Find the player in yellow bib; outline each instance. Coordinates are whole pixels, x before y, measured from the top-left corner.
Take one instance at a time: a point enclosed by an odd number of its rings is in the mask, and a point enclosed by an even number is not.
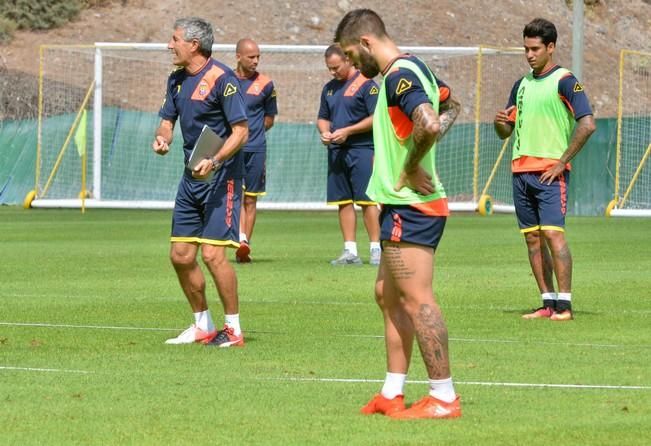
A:
[[[387,34],[383,21],[373,10],[360,9],[349,12],[339,23],[335,38],[347,55],[367,78],[374,78],[381,70],[383,78],[373,119],[373,135],[375,150],[373,171],[367,191],[368,196],[382,205],[380,220],[383,252],[375,285],[376,300],[384,317],[387,372],[381,392],[362,408],[362,414],[378,413],[401,419],[420,418],[452,418],[461,416],[460,401],[454,390],[449,366],[448,333],[433,291],[434,253],[442,235],[448,213],[447,198],[436,173],[435,150],[436,141],[444,135],[458,115],[460,106],[450,95],[448,86],[438,80],[422,60],[401,52]],[[405,409],[403,390],[411,357],[415,337],[429,376],[429,395]]]
[[[569,163],[584,145],[596,128],[592,112],[583,87],[569,71],[555,64],[552,59],[558,34],[553,23],[539,18],[526,25],[523,32],[525,55],[533,70],[514,84],[506,109],[498,112],[494,121],[495,129],[500,138],[504,139],[514,134],[512,163],[513,179],[513,195],[518,224],[527,244],[530,265],[541,294],[542,306],[522,316],[526,319],[548,318],[554,321],[568,321],[573,318],[571,298],[572,258],[564,236],[565,216],[567,208],[567,193],[571,167]],[[554,286],[554,275],[558,285],[558,294]]]

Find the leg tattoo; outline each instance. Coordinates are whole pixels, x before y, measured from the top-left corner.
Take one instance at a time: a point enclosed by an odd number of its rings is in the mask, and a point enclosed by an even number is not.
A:
[[[420,350],[426,366],[430,379],[442,379],[450,376],[448,345],[448,332],[437,305],[421,304],[418,312],[413,322]]]

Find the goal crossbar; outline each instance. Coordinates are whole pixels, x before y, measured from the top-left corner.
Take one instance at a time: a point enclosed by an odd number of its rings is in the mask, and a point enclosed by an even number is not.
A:
[[[105,169],[117,170],[118,158],[127,150],[124,139],[134,138],[121,132],[142,118],[143,111],[155,120],[157,108],[148,104],[159,101],[138,99],[133,91],[153,91],[159,96],[163,94],[165,78],[171,69],[167,57],[155,55],[167,51],[167,45],[160,43],[124,43],[98,42],[93,45],[42,45],[41,53],[64,51],[84,52],[88,68],[78,68],[89,73],[73,73],[67,78],[59,72],[58,60],[64,57],[41,58],[42,69],[39,78],[39,127],[36,178],[32,207],[64,207],[171,208],[174,201],[143,195],[139,189],[121,193],[124,199],[115,196],[120,184],[134,181],[128,172],[115,180]],[[284,191],[281,196],[273,191],[258,201],[260,209],[336,209],[325,205],[325,157],[314,127],[320,89],[329,78],[322,60],[326,45],[272,45],[260,44],[263,55],[262,72],[270,75],[282,95],[279,100],[280,114],[277,123],[268,135],[268,170],[270,177],[267,185]],[[482,58],[485,64],[491,56],[502,57],[518,56],[516,65],[509,59],[508,65],[514,65],[515,72],[521,72],[521,49],[484,46],[458,47],[402,46],[402,50],[422,57],[453,86],[454,94],[461,94],[468,115],[461,117],[437,149],[439,165],[452,211],[476,211],[481,191],[496,183],[504,191],[495,203],[494,210],[512,212],[509,188],[503,184],[502,166],[494,165],[495,157],[503,155],[504,147],[487,149],[486,141],[494,138],[486,130],[490,123],[485,110],[492,112],[507,98],[507,92],[500,92],[496,100],[486,95],[495,89],[498,80],[487,76],[495,69],[488,66],[484,74],[481,69]],[[56,139],[49,136],[57,120],[69,120],[50,104],[57,96],[49,96],[54,88],[66,88],[66,98],[78,95],[76,86],[88,81],[77,81],[76,76],[83,74],[93,83],[92,101],[78,99],[70,105],[77,115],[87,108],[92,125],[88,172],[89,178],[89,194],[76,178],[72,168],[53,168],[48,158],[54,149],[45,146]],[[299,169],[293,176],[310,173],[315,178],[299,181],[298,189],[308,186],[313,190],[301,197],[278,183],[273,169],[282,168],[284,173]],[[161,80],[152,87],[138,86],[139,79],[123,77],[145,64]],[[219,60],[227,60],[235,51],[234,44],[214,44],[213,50]],[[149,152],[141,161],[145,170],[161,163]],[[179,175],[164,173],[155,178],[170,177],[167,188],[173,193]],[[56,188],[41,184],[41,176],[55,175]],[[138,136],[150,140],[155,130],[155,123],[145,132],[140,129]],[[150,146],[150,141],[127,141],[134,147]],[[291,165],[306,152],[305,165]],[[309,103],[302,109],[296,106],[301,102]],[[71,131],[76,124],[65,123]],[[504,84],[502,76],[498,74],[499,83]],[[178,134],[175,143],[183,138]],[[127,97],[125,91],[135,95]]]

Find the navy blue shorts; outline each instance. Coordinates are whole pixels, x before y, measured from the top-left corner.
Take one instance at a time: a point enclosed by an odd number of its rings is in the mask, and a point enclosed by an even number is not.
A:
[[[521,233],[539,230],[551,230],[564,231],[566,210],[567,210],[567,193],[570,176],[570,172],[566,170],[549,185],[541,183],[539,178],[542,172],[526,172],[513,174],[513,195],[516,214]]]
[[[191,242],[234,247],[239,247],[239,221],[241,201],[242,182],[240,178],[226,177],[227,172],[220,169],[210,181],[200,181],[184,175],[179,184],[173,212],[171,242]]]
[[[372,205],[377,204],[366,195],[366,190],[372,172],[373,162],[373,150],[367,149],[328,149],[328,156],[327,204],[338,205],[352,203],[354,202],[361,205]]]
[[[266,152],[244,152],[245,173],[244,180],[244,184],[245,194],[251,196],[261,196],[266,195]]]
[[[436,249],[443,234],[447,218],[444,216],[430,216],[411,206],[407,205],[382,205],[382,209],[380,214],[381,240],[385,241],[410,243],[430,247]]]

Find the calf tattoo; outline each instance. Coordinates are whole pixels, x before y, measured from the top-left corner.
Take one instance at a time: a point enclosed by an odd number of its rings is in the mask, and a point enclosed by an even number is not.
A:
[[[448,346],[448,332],[438,307],[427,304],[421,304],[417,315],[413,320],[414,327],[421,353],[428,371],[429,377],[433,379],[440,379],[450,377]]]

